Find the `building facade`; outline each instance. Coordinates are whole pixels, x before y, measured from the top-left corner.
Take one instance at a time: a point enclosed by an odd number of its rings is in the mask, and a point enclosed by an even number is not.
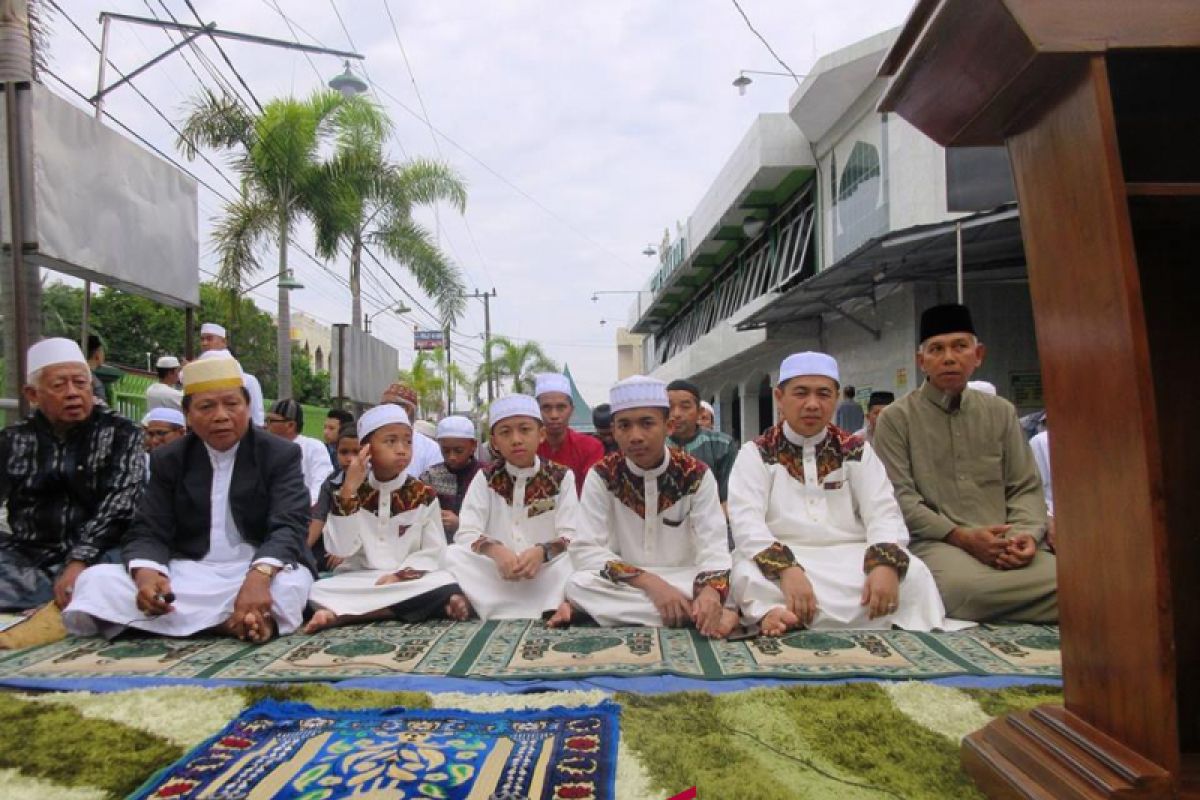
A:
[[[776,421],[773,395],[780,360],[789,353],[813,348],[838,357],[844,385],[855,385],[863,402],[872,389],[907,393],[921,383],[915,364],[918,320],[924,307],[958,298],[960,277],[964,302],[972,308],[981,339],[991,346],[978,377],[992,382],[1023,411],[1041,407],[1040,377],[1019,223],[1004,151],[946,151],[900,118],[874,110],[886,82],[874,74],[896,35],[891,30],[822,57],[791,98],[789,114],[760,114],[670,246],[660,252],[660,267],[648,283],[629,330],[643,336],[643,368],[662,379],[688,378],[716,408],[720,428],[745,440]]]

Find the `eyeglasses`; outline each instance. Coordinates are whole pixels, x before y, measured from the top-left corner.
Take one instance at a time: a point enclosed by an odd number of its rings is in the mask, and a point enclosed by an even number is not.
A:
[[[273,416],[269,416],[265,418],[265,424],[280,424],[285,423],[293,421],[292,420],[282,417]]]
[[[155,439],[164,438],[175,433],[180,432],[180,430],[172,429],[170,430],[145,430],[145,437],[149,439]]]

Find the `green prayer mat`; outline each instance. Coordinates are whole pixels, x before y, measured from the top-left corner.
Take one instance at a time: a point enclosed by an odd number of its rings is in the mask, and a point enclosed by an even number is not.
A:
[[[621,706],[614,792],[578,786],[555,797],[666,800],[696,787],[699,798],[875,800],[891,796],[914,800],[982,800],[958,761],[961,738],[987,725],[996,715],[1062,700],[1058,688],[960,689],[914,681],[758,689],[717,695],[698,692],[646,696],[598,691],[470,695],[341,690],[314,684],[216,688],[175,686],[96,694],[82,692],[0,696],[0,784],[5,800],[104,800],[124,797],[224,728],[249,707],[265,698],[308,703],[319,709],[350,708],[453,709],[515,718],[509,709],[583,708],[614,700]],[[417,785],[404,789],[407,797],[455,796],[438,790],[445,779],[424,791]],[[235,796],[243,797],[271,787],[258,785]],[[402,747],[390,761],[402,765],[406,757]]]
[[[839,679],[858,678],[920,679],[968,675],[1060,678],[1061,670],[1058,627],[1037,625],[983,626],[956,633],[919,633],[903,631],[797,631],[776,640],[764,637],[738,642],[709,641],[689,629],[575,627],[564,630],[550,629],[537,620],[453,623],[445,621],[412,624],[385,622],[335,628],[312,635],[297,634],[260,646],[229,639],[138,637],[72,639],[0,656],[0,683],[7,679],[75,679],[131,676],[293,682],[411,674],[504,680],[669,675],[712,680],[751,678]]]

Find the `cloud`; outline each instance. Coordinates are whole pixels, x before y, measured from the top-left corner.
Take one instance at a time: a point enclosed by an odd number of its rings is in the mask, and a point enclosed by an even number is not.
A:
[[[592,303],[593,290],[635,290],[643,285],[655,263],[639,254],[647,242],[658,242],[663,229],[688,216],[758,112],[786,111],[792,80],[758,76],[745,97],[729,86],[739,69],[779,70],[778,65],[726,0],[579,0],[567,4],[545,0],[440,0],[436,3],[390,2],[433,124],[562,219],[547,213],[444,140],[440,151],[469,181],[468,228],[455,212],[443,208],[438,215],[443,242],[463,265],[469,286],[499,290],[492,305],[493,331],[541,341],[553,359],[569,363],[587,400],[601,403],[616,376],[615,323],[625,322],[633,296],[607,295]],[[759,29],[798,73],[810,67],[814,57],[901,23],[911,0],[743,0],[743,6]],[[335,0],[375,83],[417,113],[420,107],[381,0]],[[308,93],[324,81],[342,69],[337,58],[298,53],[229,42],[224,48],[259,97]],[[183,100],[213,79],[199,59],[187,52],[196,76],[176,54],[135,82],[173,120],[180,119]],[[288,28],[269,0],[195,0],[199,12],[224,28],[290,40]],[[293,305],[329,322],[349,321],[349,292],[301,256],[292,262],[308,288],[293,295]],[[54,20],[51,67],[89,95],[95,84],[96,55],[63,20]],[[293,22],[331,47],[350,48],[328,0],[277,0]],[[168,152],[175,153],[175,133],[126,87],[108,100],[112,112]],[[113,61],[130,70],[168,44],[161,31],[118,23],[112,27]],[[393,156],[438,157],[426,124],[383,98],[397,125]],[[72,0],[63,6],[98,42],[101,8],[147,17],[147,4],[133,0]],[[410,353],[413,318],[382,315],[373,329]],[[482,305],[472,300],[459,339],[476,347],[483,327]],[[366,306],[372,312],[400,293],[380,274],[386,293],[373,286]],[[202,236],[222,200],[201,190]],[[207,164],[188,165],[226,195],[233,192]],[[211,43],[201,49],[217,70],[233,78]],[[164,0],[181,21],[194,21],[183,0]],[[201,264],[215,268],[205,239]],[[403,284],[413,285],[400,267],[391,268]],[[420,218],[433,227],[434,214],[421,211]],[[329,267],[344,275],[344,262]]]

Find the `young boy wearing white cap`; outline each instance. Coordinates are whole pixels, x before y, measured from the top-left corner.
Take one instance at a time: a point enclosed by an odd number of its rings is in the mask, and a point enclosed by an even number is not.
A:
[[[177,410],[182,410],[182,402],[183,392],[177,388],[181,366],[178,358],[171,356],[161,356],[155,364],[158,380],[147,389],[145,396],[147,410],[151,411],[157,408],[169,408]]]
[[[707,638],[725,638],[737,624],[737,612],[728,606],[730,557],[727,545],[726,522],[711,469],[691,455],[666,445],[669,401],[665,382],[637,375],[613,385],[610,396],[613,418],[613,434],[622,450],[608,455],[588,473],[583,490],[579,531],[569,550],[577,571],[568,582],[566,594],[571,606],[586,613],[602,625],[694,626]]]
[[[574,472],[576,491],[582,491],[582,486],[588,472],[604,455],[604,446],[594,437],[579,433],[570,428],[569,423],[574,410],[573,395],[570,381],[566,375],[555,373],[541,373],[535,377],[535,394],[544,427],[544,437],[536,452],[540,458],[565,465]]]
[[[794,628],[930,629],[945,626],[944,609],[929,569],[905,550],[909,536],[882,463],[863,439],[832,424],[838,402],[839,376],[836,360],[823,353],[806,352],[788,356],[782,363],[775,398],[784,420],[741,448],[730,478],[728,503],[735,545],[732,585],[747,624],[759,624],[762,635],[779,636]]]
[[[103,559],[118,546],[133,517],[144,484],[143,435],[134,423],[99,406],[93,397],[90,367],[77,342],[53,337],[33,344],[28,350],[24,394],[35,412],[0,432],[0,503],[6,503],[11,535],[0,537],[0,609],[31,609],[53,599],[60,608],[65,607],[84,568]]]
[[[472,481],[463,502],[454,543],[446,551],[443,563],[455,576],[481,619],[526,619],[551,614],[556,623],[570,616],[564,600],[564,585],[574,569],[566,551],[575,533],[579,505],[572,472],[565,466],[539,457],[536,451],[544,431],[537,402],[532,397],[517,394],[497,399],[490,407],[491,440],[500,458],[481,469]]]
[[[214,353],[223,356],[233,358],[232,354],[228,349],[226,329],[221,325],[209,322],[202,324],[200,338],[201,349],[204,357]],[[243,371],[244,384],[250,397],[250,407],[251,421],[261,428],[265,423],[265,405],[261,385],[255,375]]]
[[[439,567],[446,544],[435,490],[405,473],[412,454],[412,426],[405,410],[391,403],[371,408],[360,417],[357,426],[362,448],[347,468],[323,532],[327,553],[345,559],[332,576],[315,582],[309,598],[316,611],[304,630],[311,633],[337,625],[392,618],[411,623],[441,616],[465,620],[470,611],[453,576]]]
[[[442,452],[443,462],[429,467],[420,477],[421,481],[434,488],[438,495],[443,525],[448,543],[452,542],[459,525],[459,512],[468,488],[480,466],[475,454],[478,445],[473,421],[464,416],[448,416],[439,421],[435,433],[435,438]]]

